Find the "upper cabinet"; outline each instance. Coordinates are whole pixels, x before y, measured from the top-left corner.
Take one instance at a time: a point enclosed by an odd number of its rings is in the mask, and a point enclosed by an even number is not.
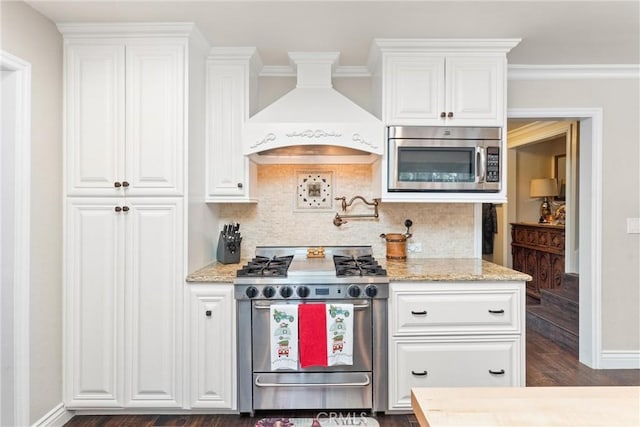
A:
[[[186,42],[182,40],[119,39],[65,38],[66,139],[66,191],[69,196],[93,195],[104,196],[142,195],[171,196],[184,194],[185,120],[185,68]]]
[[[243,125],[250,116],[257,104],[257,79],[261,63],[255,48],[212,48],[207,60],[207,111],[206,115],[207,127],[207,160],[206,201],[223,203],[236,202],[255,202],[257,166],[243,152],[242,135]]]
[[[370,65],[374,67],[374,80],[384,122],[389,125],[442,126],[504,126],[506,113],[506,54],[520,40],[508,39],[433,39],[376,39],[373,46]]]
[[[463,125],[467,126],[480,125],[499,126],[503,124],[504,94],[504,78],[505,58],[500,56],[478,57],[448,57],[437,55],[404,55],[390,55],[385,62],[385,71],[384,92],[388,102],[385,103],[385,116],[387,124],[404,125]]]

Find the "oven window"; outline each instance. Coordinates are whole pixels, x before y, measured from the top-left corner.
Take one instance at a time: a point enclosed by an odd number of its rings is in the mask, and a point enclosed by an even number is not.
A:
[[[475,182],[475,149],[470,147],[397,147],[397,160],[398,180],[409,182]]]

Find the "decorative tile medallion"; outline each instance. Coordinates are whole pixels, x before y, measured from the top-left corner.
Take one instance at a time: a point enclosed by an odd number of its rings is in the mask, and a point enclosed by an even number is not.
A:
[[[299,211],[321,211],[333,209],[333,171],[298,171],[296,182],[296,201],[295,208]]]

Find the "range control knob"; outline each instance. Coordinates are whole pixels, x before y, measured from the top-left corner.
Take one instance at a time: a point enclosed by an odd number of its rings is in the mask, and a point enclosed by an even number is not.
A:
[[[378,290],[376,286],[374,285],[368,285],[365,289],[365,294],[369,297],[373,298],[374,297],[378,294]]]
[[[297,294],[299,297],[304,298],[308,297],[310,293],[310,289],[306,286],[301,286],[297,288]]]
[[[293,293],[293,289],[291,287],[285,286],[280,289],[280,294],[283,298],[287,298],[291,297]]]
[[[352,285],[348,287],[347,292],[349,296],[355,298],[359,296],[360,296],[361,291],[359,287],[355,285]]]
[[[250,286],[246,289],[245,293],[248,298],[255,298],[259,293],[258,289],[254,286]]]
[[[275,294],[276,293],[275,288],[271,287],[273,286],[268,286],[263,289],[263,296],[267,298],[272,298]]]

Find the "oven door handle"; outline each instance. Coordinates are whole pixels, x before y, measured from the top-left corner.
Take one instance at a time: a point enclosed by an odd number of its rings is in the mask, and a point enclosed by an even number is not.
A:
[[[327,383],[268,383],[260,382],[260,375],[256,376],[255,383],[256,387],[359,387],[368,386],[371,382],[370,376],[364,373],[364,380],[361,382]]]
[[[364,304],[354,304],[353,306],[354,310],[368,309],[370,307],[370,303],[368,302]],[[258,303],[257,302],[254,306],[254,308],[263,310],[265,309],[269,309],[271,305],[272,304],[268,304],[262,305]]]

